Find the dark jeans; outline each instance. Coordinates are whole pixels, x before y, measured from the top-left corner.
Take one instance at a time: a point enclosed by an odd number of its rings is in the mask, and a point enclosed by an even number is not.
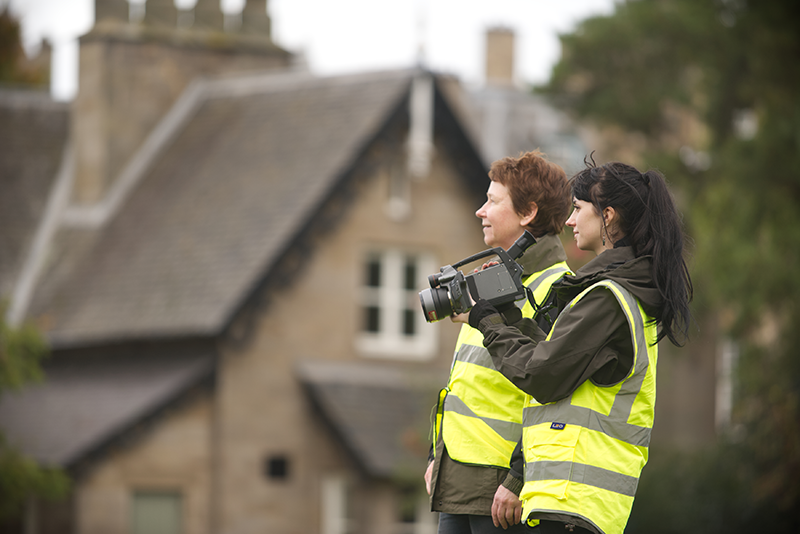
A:
[[[491,516],[440,513],[439,517],[438,534],[536,534],[538,529],[530,529],[523,523],[512,526],[505,530],[501,527],[495,527],[492,520]]]

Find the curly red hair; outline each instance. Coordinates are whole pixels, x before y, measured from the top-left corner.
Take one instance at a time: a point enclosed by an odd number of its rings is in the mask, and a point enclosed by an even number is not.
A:
[[[565,172],[562,167],[545,159],[544,154],[538,150],[522,153],[519,157],[506,157],[492,163],[489,173],[490,179],[504,185],[509,191],[513,207],[517,214],[523,216],[530,213],[532,204],[535,204],[538,210],[535,218],[527,228],[536,237],[548,234],[557,235],[562,231],[571,208],[570,186]]]

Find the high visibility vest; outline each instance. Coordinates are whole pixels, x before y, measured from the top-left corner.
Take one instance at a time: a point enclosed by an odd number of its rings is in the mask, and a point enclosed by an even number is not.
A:
[[[463,325],[457,342],[448,385],[440,391],[436,422],[434,426],[434,445],[440,432],[450,457],[460,463],[508,468],[511,455],[522,435],[522,410],[525,394],[494,368],[490,354],[484,346],[482,332],[467,325]],[[553,284],[569,271],[566,262],[559,262],[545,270],[532,274],[522,283],[533,292],[534,300],[538,303],[544,302]],[[535,310],[527,300],[521,310],[524,317],[533,317]]]
[[[634,362],[630,373],[619,383],[612,386],[597,385],[588,379],[576,389],[571,396],[554,403],[540,404],[527,395],[524,411],[523,447],[526,463],[525,481],[520,497],[523,502],[523,516],[532,527],[538,524],[537,513],[552,513],[578,517],[595,526],[604,534],[622,534],[628,520],[641,471],[647,460],[656,397],[657,327],[632,294],[614,282],[606,280],[589,287],[572,300],[562,315],[590,291],[610,290],[618,301],[628,321],[634,349]],[[547,340],[558,323],[558,318]]]

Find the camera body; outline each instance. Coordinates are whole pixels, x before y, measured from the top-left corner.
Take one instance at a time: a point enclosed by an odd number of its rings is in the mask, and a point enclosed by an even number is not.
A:
[[[464,259],[454,264],[441,267],[439,272],[428,277],[430,288],[419,293],[422,308],[427,322],[435,322],[450,316],[464,313],[470,310],[473,302],[484,299],[493,305],[498,306],[522,299],[526,294],[522,281],[522,269],[516,261],[535,241],[534,237],[526,230],[521,237],[507,251],[499,247],[492,248]],[[493,255],[497,255],[501,263],[467,275],[456,269],[461,266]]]

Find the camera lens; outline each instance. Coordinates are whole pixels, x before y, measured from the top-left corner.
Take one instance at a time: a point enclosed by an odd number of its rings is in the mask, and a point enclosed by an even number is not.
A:
[[[435,322],[450,316],[453,312],[447,289],[440,287],[422,290],[419,294],[421,305],[427,322]]]

